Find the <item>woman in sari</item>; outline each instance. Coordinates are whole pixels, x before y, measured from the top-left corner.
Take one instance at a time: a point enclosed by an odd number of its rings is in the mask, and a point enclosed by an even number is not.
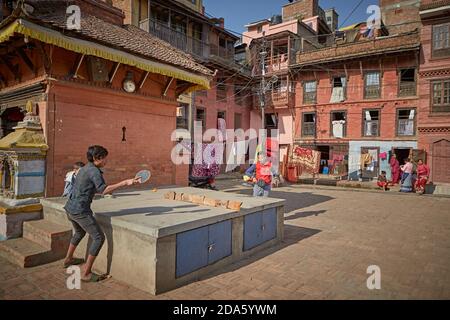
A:
[[[395,154],[393,154],[390,161],[391,172],[392,178],[391,176],[392,181],[392,185],[395,185],[399,183],[400,177],[400,167],[399,163]]]
[[[430,171],[429,167],[425,164],[424,164],[422,160],[418,160],[417,173],[417,180],[415,186],[416,192],[424,193],[426,184],[427,184],[429,176]]]
[[[402,181],[400,192],[403,192],[408,193],[413,191],[413,165],[410,160],[411,159],[405,159],[405,164],[400,167],[400,168],[403,173],[401,183]]]

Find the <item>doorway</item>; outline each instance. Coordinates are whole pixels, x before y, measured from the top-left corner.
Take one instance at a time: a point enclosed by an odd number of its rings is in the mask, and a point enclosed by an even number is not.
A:
[[[378,177],[380,168],[379,160],[380,151],[380,147],[361,147],[361,177],[364,181],[369,180],[373,180],[374,178]]]
[[[320,165],[320,170],[319,172],[323,174],[329,174],[330,170],[328,163],[328,162],[330,159],[330,146],[317,146],[317,152],[318,150],[321,154]]]
[[[405,160],[409,158],[410,158],[412,148],[395,148],[394,147],[393,152],[396,156],[399,163],[401,165],[405,164]]]
[[[23,121],[23,120],[25,116],[21,109],[17,107],[12,107],[14,108],[9,108],[5,110],[3,114],[1,116],[1,127],[0,138],[2,138],[11,133],[14,132],[14,128],[19,122]]]

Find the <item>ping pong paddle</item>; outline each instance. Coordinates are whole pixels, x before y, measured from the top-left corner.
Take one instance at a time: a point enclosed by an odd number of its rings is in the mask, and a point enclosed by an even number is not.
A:
[[[151,177],[151,172],[148,170],[141,170],[136,174],[135,179],[140,179],[140,183],[142,184],[147,182]]]

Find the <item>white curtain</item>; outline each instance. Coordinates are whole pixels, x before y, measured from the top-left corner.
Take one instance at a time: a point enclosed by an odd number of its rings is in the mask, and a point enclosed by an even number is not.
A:
[[[343,120],[338,120],[340,121],[334,121],[332,122],[333,130],[333,136],[336,138],[343,138],[344,132],[344,124],[347,123]]]
[[[330,103],[337,103],[345,101],[344,92],[344,88],[342,87],[334,87],[332,93],[330,101]]]

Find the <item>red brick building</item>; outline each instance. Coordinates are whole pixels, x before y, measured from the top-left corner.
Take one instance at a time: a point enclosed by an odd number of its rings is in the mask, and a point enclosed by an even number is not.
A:
[[[376,178],[382,169],[390,175],[389,158],[394,153],[402,160],[410,155],[417,147],[417,114],[419,103],[417,92],[417,76],[419,64],[419,35],[417,31],[388,36],[386,31],[375,33],[373,37],[364,38],[358,29],[349,29],[334,45],[298,53],[296,66],[290,66],[297,77],[296,92],[295,141],[302,146],[321,151],[321,172],[343,177],[348,176],[352,180]]]
[[[428,163],[431,168],[431,180],[435,183],[450,183],[450,1],[429,1],[423,0],[420,9],[420,17],[423,25],[421,31],[421,41],[422,45],[419,84],[420,105],[419,112],[419,146],[428,152]]]
[[[3,113],[2,117],[3,129],[7,131],[20,119],[20,115],[28,101],[33,101],[35,112],[39,114],[47,145],[46,196],[56,196],[62,193],[65,175],[75,161],[86,161],[86,147],[95,144],[104,145],[110,152],[108,165],[105,171],[106,181],[112,182],[132,176],[144,167],[152,170],[154,185],[187,185],[188,166],[175,166],[171,160],[171,151],[175,143],[171,139],[171,134],[176,128],[177,97],[184,92],[198,88],[207,89],[212,78],[212,71],[194,61],[191,57],[136,27],[122,24],[124,17],[121,11],[102,1],[88,0],[69,1],[82,9],[81,30],[67,30],[66,1],[27,1],[33,7],[17,8],[0,24],[2,46],[0,57],[3,63],[0,67],[1,82],[0,99]]]
[[[251,92],[250,80],[251,82],[250,67],[235,62],[235,45],[240,38],[224,28],[224,18],[210,18],[205,15],[202,0],[193,1],[183,0],[113,0],[112,3],[119,8],[123,9],[127,21],[147,32],[169,43],[175,47],[191,55],[195,60],[211,69],[217,71],[210,90],[198,92],[180,97],[179,101],[177,125],[178,129],[187,129],[192,133],[194,120],[202,122],[204,130],[211,129],[217,129],[219,117],[225,119],[227,129],[249,129],[250,125]]]

